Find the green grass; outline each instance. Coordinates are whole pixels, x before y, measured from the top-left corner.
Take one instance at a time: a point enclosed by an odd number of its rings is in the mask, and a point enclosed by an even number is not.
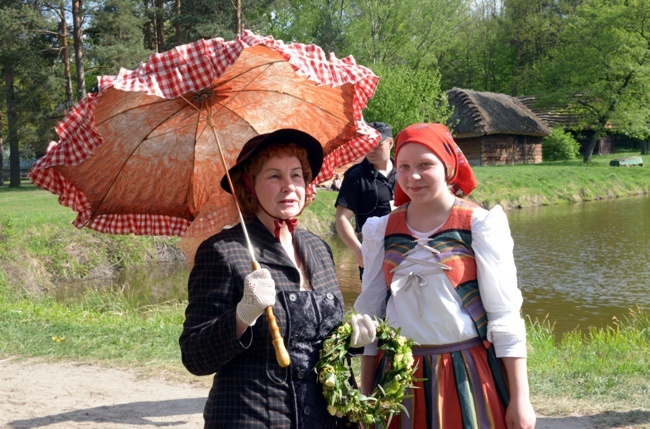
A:
[[[168,303],[164,305],[134,308],[118,292],[106,292],[88,291],[79,301],[62,303],[45,296],[33,296],[18,293],[0,285],[0,331],[4,340],[0,343],[0,356],[38,357],[56,360],[71,360],[87,362],[99,362],[105,365],[129,366],[160,371],[170,371],[181,375],[180,356],[178,340],[182,327],[184,305],[180,303]]]
[[[143,264],[155,259],[160,248],[175,247],[178,238],[162,238],[106,235],[84,229],[78,230],[70,225],[75,216],[71,210],[58,204],[56,196],[28,185],[15,189],[0,186],[0,356],[36,357],[54,360],[69,360],[134,367],[151,374],[163,372],[171,378],[192,379],[181,365],[177,341],[181,331],[184,303],[137,307],[115,291],[87,291],[80,300],[59,303],[43,292],[63,279],[86,279],[129,264]],[[649,410],[650,386],[650,314],[637,308],[627,318],[611,328],[590,331],[586,334],[575,332],[558,339],[546,321],[529,321],[529,366],[532,397],[537,411],[547,415],[624,410]],[[486,206],[498,203],[508,207],[552,204],[631,195],[650,192],[650,170],[646,167],[608,167],[609,157],[596,157],[589,165],[579,161],[549,164],[474,168],[480,186],[471,197]],[[316,200],[301,217],[301,225],[322,234],[332,234],[335,192],[319,190]]]
[[[124,299],[119,293],[89,291],[78,301],[61,303],[45,296],[35,296],[13,290],[5,286],[0,286],[0,330],[3,339],[0,343],[0,356],[18,356],[26,358],[46,358],[53,361],[68,360],[111,366],[134,367],[147,374],[164,373],[174,379],[191,379],[181,364],[177,340],[182,328],[184,303],[170,303],[155,306],[135,307]],[[591,331],[586,334],[572,333],[557,341],[550,326],[538,321],[528,324],[529,352],[528,360],[532,397],[537,411],[547,415],[587,412],[591,413],[606,410],[650,409],[650,364],[648,354],[650,347],[650,314],[636,308],[629,318],[618,323],[616,327]]]
[[[57,196],[27,183],[18,188],[0,187],[0,274],[4,274],[7,283],[34,293],[54,287],[54,282],[61,281],[107,277],[113,270],[146,264],[157,259],[159,254],[163,252],[175,259],[182,258],[182,253],[177,247],[178,237],[157,237],[109,235],[86,229],[78,229],[70,225],[76,216],[72,210],[58,204]]]
[[[534,321],[528,328],[529,354],[528,361],[531,390],[537,401],[537,411],[546,414],[561,414],[585,412],[594,413],[609,410],[650,409],[650,319],[650,313],[639,308],[629,310],[629,316],[612,327],[591,330],[587,333],[574,332],[564,335],[558,342],[547,322]]]
[[[582,160],[560,161],[529,165],[473,167],[478,182],[478,186],[470,198],[488,208],[500,203],[505,209],[532,206],[562,204],[643,194],[650,193],[650,170],[645,167],[612,167],[608,165],[612,158],[624,155],[620,153],[613,155],[594,156],[591,162],[585,164]]]
[[[10,188],[6,186],[0,187],[0,219],[5,219],[9,218],[15,225],[20,227],[39,226],[50,223],[61,224],[70,224],[75,218],[77,214],[67,207],[61,206],[58,202],[57,196],[47,191],[42,190],[29,183],[23,183],[19,188]]]
[[[334,218],[335,209],[334,204],[338,193],[333,191],[318,189],[315,200],[304,210],[300,217],[300,225],[305,228],[317,234],[322,236],[336,233]]]

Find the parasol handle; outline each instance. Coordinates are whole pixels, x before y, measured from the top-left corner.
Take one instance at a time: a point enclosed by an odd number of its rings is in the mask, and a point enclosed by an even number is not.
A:
[[[276,355],[276,359],[280,367],[284,368],[290,365],[290,357],[286,348],[278,326],[276,318],[273,312],[272,306],[268,306],[265,310],[272,340]],[[260,265],[255,259],[252,263],[252,269],[255,270],[260,269]]]
[[[244,219],[235,193],[233,184],[228,170],[228,166],[223,151],[221,141],[216,131],[216,127],[209,113],[206,117],[206,122],[211,128],[217,144],[222,162],[224,167],[226,176],[234,199],[235,206],[237,210],[244,235],[252,261],[252,271],[260,269],[260,265],[256,260],[254,251],[249,237]],[[265,309],[273,345],[275,350],[277,361],[280,367],[284,368],[290,365],[290,358],[281,335],[276,319],[271,306]]]

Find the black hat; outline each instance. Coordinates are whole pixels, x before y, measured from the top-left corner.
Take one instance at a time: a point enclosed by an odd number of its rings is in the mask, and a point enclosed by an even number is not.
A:
[[[239,154],[235,165],[229,169],[230,175],[242,167],[246,160],[257,153],[263,148],[273,144],[284,143],[282,144],[294,143],[306,150],[309,163],[312,175],[312,180],[317,176],[320,171],[323,160],[323,149],[321,144],[313,137],[305,132],[294,129],[281,129],[270,133],[257,135],[249,140],[243,147]],[[224,175],[221,181],[221,187],[227,192],[232,193],[228,182],[228,178]]]
[[[392,138],[393,136],[391,127],[387,123],[381,122],[372,122],[368,123],[368,125],[373,128],[380,133],[381,137],[380,143],[381,142],[388,138]]]

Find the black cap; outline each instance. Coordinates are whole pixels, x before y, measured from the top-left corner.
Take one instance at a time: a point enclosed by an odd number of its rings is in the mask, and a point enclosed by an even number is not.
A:
[[[388,138],[392,138],[393,136],[391,127],[387,123],[381,122],[371,122],[367,124],[376,130],[380,133],[381,137],[380,143],[382,141],[383,141]]]
[[[280,143],[294,143],[301,147],[305,148],[312,175],[312,180],[317,176],[320,171],[323,160],[323,148],[319,141],[309,134],[299,130],[293,129],[281,129],[271,133],[261,134],[250,139],[243,147],[239,154],[235,165],[228,170],[231,175],[244,164],[247,159],[256,154],[263,148],[270,145]],[[228,182],[228,178],[224,175],[221,181],[221,187],[227,192],[232,193]]]

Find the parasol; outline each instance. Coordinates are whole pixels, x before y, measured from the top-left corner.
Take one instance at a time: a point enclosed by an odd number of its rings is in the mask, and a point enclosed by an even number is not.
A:
[[[325,157],[321,171],[314,183],[330,179],[333,169],[360,157],[378,142],[380,136],[363,121],[362,111],[374,93],[379,78],[368,69],[356,64],[352,57],[338,59],[332,54],[329,59],[318,46],[284,42],[245,31],[234,40],[226,41],[220,38],[201,40],[153,56],[134,70],[121,69],[117,76],[103,76],[98,79],[98,90],[76,104],[56,128],[60,140],[30,169],[29,178],[35,185],[59,195],[59,203],[78,212],[73,225],[112,234],[182,235],[181,245],[191,266],[196,248],[205,238],[238,221],[237,208],[232,196],[221,189],[220,180],[235,161],[242,146],[252,137],[281,128],[293,128],[312,134],[323,146]]]
[[[59,195],[59,202],[78,212],[74,225],[112,234],[183,235],[182,246],[191,265],[194,250],[202,240],[238,219],[231,197],[218,184],[227,170],[219,160],[218,137],[222,142],[226,162],[233,165],[242,145],[256,135],[282,128],[293,128],[310,133],[323,144],[325,157],[321,173],[314,183],[330,179],[333,169],[363,156],[376,142],[379,136],[363,121],[362,110],[374,92],[378,79],[369,69],[356,64],[352,57],[338,59],[333,55],[328,59],[318,46],[284,42],[245,31],[233,41],[220,39],[200,40],[153,56],[133,71],[122,69],[117,76],[99,77],[99,90],[82,99],[56,128],[60,141],[30,169],[29,178],[34,184]]]

